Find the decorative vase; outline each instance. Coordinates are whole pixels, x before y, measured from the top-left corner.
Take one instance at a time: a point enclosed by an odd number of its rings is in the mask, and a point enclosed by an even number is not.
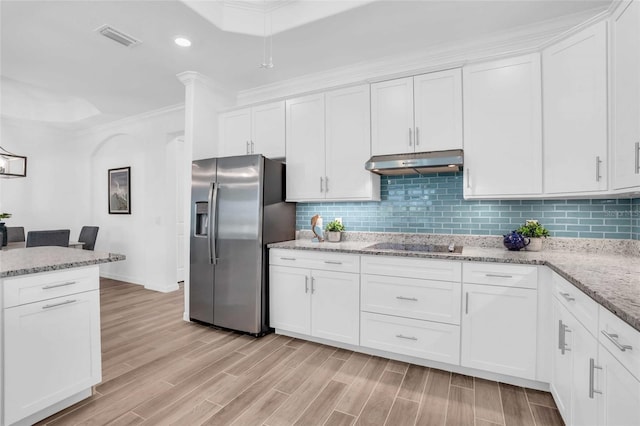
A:
[[[503,236],[503,244],[508,250],[513,251],[518,251],[523,248],[527,247],[530,243],[531,239],[523,236],[515,231],[512,232]]]
[[[0,222],[0,232],[2,236],[2,241],[1,245],[4,247],[5,246],[7,246],[7,232],[6,227],[4,222]]]
[[[531,251],[535,252],[543,250],[542,249],[542,238],[530,238],[530,243],[526,246],[525,250],[527,251]]]
[[[327,240],[330,242],[340,242],[341,240],[341,238],[342,232],[336,231],[326,231]]]

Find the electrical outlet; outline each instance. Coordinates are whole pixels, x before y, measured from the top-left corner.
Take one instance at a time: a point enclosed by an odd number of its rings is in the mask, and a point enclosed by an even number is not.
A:
[[[341,224],[342,224],[342,218],[340,217],[336,217],[335,220],[337,222]]]

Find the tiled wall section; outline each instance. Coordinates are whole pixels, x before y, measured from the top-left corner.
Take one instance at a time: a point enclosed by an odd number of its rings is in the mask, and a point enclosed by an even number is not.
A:
[[[552,200],[477,200],[467,201],[463,200],[462,173],[445,173],[425,176],[412,175],[381,177],[381,202],[355,202],[297,203],[297,229],[310,229],[310,218],[317,213],[322,215],[325,224],[336,217],[341,217],[348,231],[428,233],[488,235],[501,235],[515,229],[527,219],[537,219],[550,230],[552,236],[561,237],[628,239],[635,235],[636,240],[640,233],[638,212],[640,208],[639,200],[623,199]]]
[[[632,200],[631,218],[632,220],[632,234],[631,238],[635,240],[640,240],[640,197]]]

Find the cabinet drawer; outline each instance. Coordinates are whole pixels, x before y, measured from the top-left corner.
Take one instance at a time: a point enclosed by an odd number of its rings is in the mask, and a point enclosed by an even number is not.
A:
[[[438,281],[373,275],[362,275],[361,302],[361,309],[365,311],[452,324],[460,324],[461,282]]]
[[[87,291],[99,289],[99,269],[96,265],[88,268],[73,269],[22,276],[14,278],[6,278],[3,280],[4,302],[4,308],[40,301]]]
[[[447,281],[461,281],[461,262],[446,260],[420,259],[390,256],[361,256],[361,265],[362,273],[368,274],[410,278],[414,278]]]
[[[506,264],[484,263],[466,262],[463,265],[463,276],[464,282],[469,283],[524,288],[537,289],[537,266],[508,265]]]
[[[460,326],[458,326],[371,313],[361,312],[361,331],[360,342],[361,346],[442,362],[459,365]]]
[[[605,308],[599,305],[599,333],[598,338],[601,344],[626,368],[638,379],[640,379],[640,333]]]
[[[594,336],[598,336],[598,305],[595,301],[559,275],[555,271],[552,275],[553,290],[553,294],[562,305],[566,307],[569,312]]]
[[[274,265],[294,267],[343,272],[360,273],[360,264],[358,255],[339,253],[331,253],[313,250],[293,250],[271,249],[269,255],[269,261],[270,265]]]

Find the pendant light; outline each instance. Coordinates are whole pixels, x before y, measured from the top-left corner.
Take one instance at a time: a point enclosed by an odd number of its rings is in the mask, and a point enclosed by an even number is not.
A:
[[[263,69],[271,69],[274,67],[272,54],[273,54],[273,35],[272,16],[270,11],[269,13],[269,24],[270,28],[269,32],[269,36],[267,36],[267,7],[266,0],[264,0],[263,19],[263,60],[259,67]],[[268,52],[268,63],[267,60],[267,44],[269,45]]]
[[[16,155],[6,150],[0,145],[0,177],[5,178],[22,177],[26,177],[27,163],[27,157]]]

